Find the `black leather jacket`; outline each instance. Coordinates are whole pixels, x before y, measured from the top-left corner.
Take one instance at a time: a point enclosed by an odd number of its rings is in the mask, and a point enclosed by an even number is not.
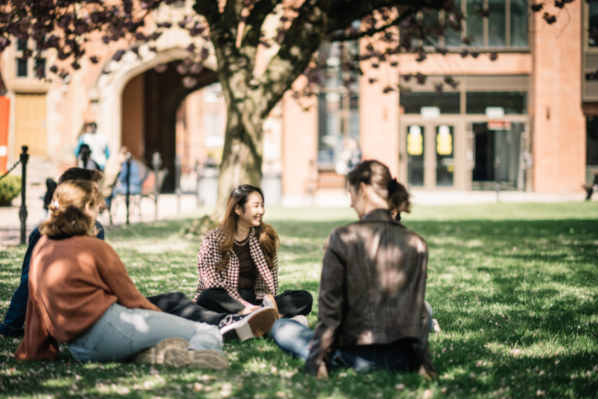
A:
[[[319,296],[318,322],[305,367],[307,372],[315,372],[332,347],[389,343],[405,338],[412,338],[418,341],[428,324],[424,304],[427,270],[427,244],[422,238],[393,220],[388,210],[378,209],[367,214],[360,221],[332,230],[324,257]],[[427,333],[422,343],[427,351]]]

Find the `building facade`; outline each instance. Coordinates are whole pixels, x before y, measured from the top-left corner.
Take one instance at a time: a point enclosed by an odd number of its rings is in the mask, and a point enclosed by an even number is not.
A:
[[[502,189],[547,193],[583,192],[581,187],[598,169],[598,56],[598,2],[576,1],[566,5],[568,13],[549,26],[539,13],[531,13],[527,0],[483,0],[483,6],[491,8],[490,18],[478,18],[473,10],[481,1],[460,0],[464,13],[468,16],[461,37],[453,32],[444,37],[431,38],[450,51],[446,55],[432,54],[419,63],[415,55],[401,54],[397,66],[363,64],[364,74],[348,89],[343,85],[336,46],[330,45],[321,48],[327,59],[326,83],[315,98],[298,100],[286,95],[264,124],[264,184],[275,199],[270,203],[292,206],[333,202],[344,194],[347,159],[360,153],[363,159],[377,159],[389,165],[393,173],[413,190],[493,190],[498,183]],[[118,46],[108,47],[92,40],[90,52],[102,59],[98,64],[84,62],[81,69],[68,76],[38,81],[33,70],[54,64],[51,54],[42,66],[22,57],[26,43],[17,42],[0,57],[0,170],[17,160],[21,144],[30,146],[32,175],[39,180],[57,176],[61,170],[75,163],[73,151],[84,122],[96,121],[100,132],[107,136],[112,154],[125,144],[135,157],[151,164],[152,155],[159,152],[169,173],[164,189],[171,192],[175,187],[174,168],[178,159],[189,188],[196,174],[212,176],[221,155],[227,113],[217,83],[214,58],[208,58],[191,82],[183,82],[177,69],[187,55],[184,49],[191,41],[186,32],[173,28],[159,39],[157,54],[141,48],[140,57],[128,52],[119,63],[111,59]],[[467,36],[474,40],[468,51],[483,53],[476,57],[462,57],[461,38]],[[184,11],[171,6],[157,18],[169,18]],[[444,18],[441,12],[422,14],[431,21]],[[261,60],[277,49],[261,49]],[[490,51],[499,54],[495,61],[489,59]]]

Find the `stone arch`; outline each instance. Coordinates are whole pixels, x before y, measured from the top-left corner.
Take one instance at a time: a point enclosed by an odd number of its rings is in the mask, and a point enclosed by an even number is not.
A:
[[[200,74],[190,75],[197,80],[193,87],[185,87],[182,82],[182,77],[176,70],[176,62],[188,56],[187,51],[181,48],[172,48],[140,59],[129,53],[117,64],[108,63],[107,68],[112,67],[111,72],[100,77],[90,96],[100,128],[108,137],[110,146],[114,151],[126,144],[132,149],[133,154],[143,160],[147,165],[151,165],[151,159],[154,152],[160,152],[164,166],[170,171],[164,185],[164,191],[173,192],[175,184],[174,166],[176,151],[176,112],[183,99],[191,93],[217,81],[214,63],[207,60]],[[169,67],[160,74],[154,68],[159,64],[164,64]]]

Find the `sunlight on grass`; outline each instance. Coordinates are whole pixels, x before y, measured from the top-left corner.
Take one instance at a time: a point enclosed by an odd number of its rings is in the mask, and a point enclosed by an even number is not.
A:
[[[131,364],[77,364],[63,344],[60,360],[51,362],[18,363],[11,357],[18,344],[11,339],[0,339],[0,395],[14,397],[42,396],[83,397],[97,396],[243,398],[421,398],[428,389],[430,397],[490,398],[513,397],[595,398],[598,390],[598,208],[595,204],[494,204],[474,206],[414,207],[413,212],[403,217],[404,224],[424,237],[429,245],[429,265],[426,298],[431,304],[443,331],[430,336],[432,352],[440,377],[430,383],[415,375],[396,375],[378,372],[360,376],[352,370],[336,370],[326,382],[302,374],[302,362],[283,354],[270,339],[225,343],[225,354],[232,363],[230,371],[220,373]],[[107,240],[115,247],[141,292],[146,296],[176,290],[193,297],[197,282],[197,256],[200,240],[183,236],[182,232],[189,219],[107,228]],[[317,297],[324,243],[331,229],[357,219],[352,209],[269,209],[265,218],[280,234],[280,289],[307,289],[316,299],[314,309],[307,319],[313,329],[317,320]],[[25,247],[10,247],[0,253],[0,315],[4,316],[12,293],[18,284]],[[196,217],[207,210],[201,209],[187,216]]]

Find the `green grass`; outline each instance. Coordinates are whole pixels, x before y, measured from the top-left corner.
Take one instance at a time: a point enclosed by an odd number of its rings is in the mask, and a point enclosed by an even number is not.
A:
[[[427,295],[443,331],[431,337],[431,348],[440,377],[430,383],[415,375],[396,375],[380,372],[357,376],[351,369],[335,372],[325,382],[302,374],[302,362],[285,355],[268,339],[225,344],[225,352],[232,365],[231,369],[221,373],[130,364],[77,364],[64,346],[59,361],[16,362],[12,356],[17,346],[13,339],[0,339],[0,396],[88,397],[97,396],[165,397],[308,398],[421,398],[428,389],[433,397],[494,398],[509,397],[596,398],[598,390],[598,208],[596,204],[576,203],[572,204],[503,204],[476,206],[418,207],[403,222],[427,239],[430,248]],[[147,295],[177,290],[192,296],[196,282],[196,255],[200,241],[183,237],[180,232],[189,219],[107,229],[108,240],[121,256],[142,293]],[[281,289],[306,288],[315,296],[318,288],[323,243],[330,229],[356,219],[351,209],[272,210],[265,217],[280,233],[282,242],[279,256]],[[4,315],[12,293],[17,285],[25,247],[14,247],[0,252],[0,316]],[[312,328],[316,321],[316,307],[309,318]]]

